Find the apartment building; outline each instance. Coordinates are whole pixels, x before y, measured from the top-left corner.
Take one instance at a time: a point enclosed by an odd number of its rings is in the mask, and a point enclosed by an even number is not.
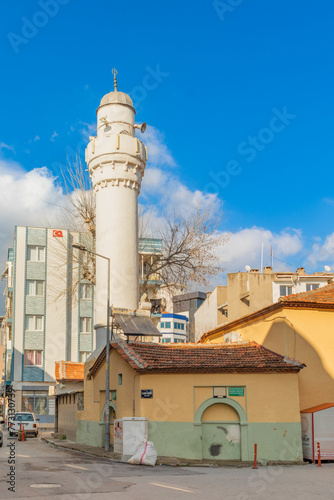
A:
[[[197,342],[204,333],[215,328],[219,325],[234,321],[279,301],[281,297],[314,290],[322,287],[333,281],[333,273],[328,271],[311,274],[306,273],[304,268],[300,267],[294,272],[273,272],[272,267],[265,267],[261,274],[258,269],[252,269],[248,272],[228,273],[227,278],[227,285],[216,287],[208,296],[201,306],[195,313],[195,338]]]
[[[13,385],[16,396],[16,410],[34,411],[40,420],[40,424],[46,427],[54,425],[54,415],[55,362],[61,360],[71,362],[84,362],[95,348],[94,315],[94,263],[89,255],[72,248],[72,243],[81,243],[88,247],[91,243],[89,235],[62,229],[51,229],[19,226],[15,228],[13,248],[9,249],[6,268],[2,274],[2,279],[6,280],[4,328],[5,335],[5,364],[4,385]],[[139,243],[139,261],[141,265],[140,288],[144,282],[145,262],[152,257],[152,253],[162,251],[162,241],[157,239],[142,239]],[[149,297],[158,297],[161,283],[157,276],[151,276],[146,285]]]
[[[178,314],[166,313],[161,313],[161,319],[159,325],[159,330],[162,335],[160,342],[163,343],[184,343],[188,341],[188,320],[187,316],[182,315]]]
[[[15,391],[16,411],[34,411],[43,427],[52,427],[54,419],[55,360],[75,361],[85,361],[94,348],[93,321],[93,306],[94,290],[89,280],[83,278],[86,268],[83,262],[75,259],[71,244],[81,242],[83,237],[80,233],[76,233],[64,230],[28,227],[15,227],[13,248],[9,250],[7,265],[1,279],[7,279],[7,286],[5,291],[6,309],[5,319],[6,341],[6,385],[12,385]]]
[[[194,342],[195,338],[195,314],[198,309],[203,303],[208,295],[204,292],[197,291],[175,295],[173,298],[173,314],[180,314],[188,318],[188,327],[189,331],[188,340],[190,342]]]

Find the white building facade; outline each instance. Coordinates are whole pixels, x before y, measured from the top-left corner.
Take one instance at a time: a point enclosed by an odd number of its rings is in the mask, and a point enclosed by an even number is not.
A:
[[[79,278],[82,274],[82,264],[73,262],[72,243],[80,241],[82,235],[65,230],[28,227],[15,227],[14,246],[10,250],[6,269],[3,274],[3,278],[7,279],[6,298],[6,385],[12,385],[15,391],[16,411],[34,411],[39,419],[41,426],[52,427],[54,422],[55,361],[61,360],[72,361],[84,361],[94,348],[93,321],[93,306],[94,290],[90,282],[81,278],[79,284]]]
[[[187,316],[177,314],[169,313],[161,313],[161,319],[159,325],[159,330],[162,335],[161,339],[161,343],[184,343],[188,342],[188,320]]]

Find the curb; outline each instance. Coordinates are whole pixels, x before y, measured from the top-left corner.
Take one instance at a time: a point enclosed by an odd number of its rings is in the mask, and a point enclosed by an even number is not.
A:
[[[251,468],[253,464],[253,461],[246,462],[236,461],[206,461],[204,462],[199,460],[183,459],[171,457],[158,457],[157,464],[155,465],[163,465],[173,467],[190,467],[235,468]],[[115,463],[121,463],[126,464],[126,461],[121,460],[121,456],[112,452],[105,452],[102,448],[88,447],[92,450],[81,450],[76,443],[70,444],[41,436],[40,440],[54,447],[94,457],[103,458]],[[307,465],[307,462],[283,462],[267,461],[264,463],[258,462],[258,467],[275,466],[294,466]],[[100,451],[98,453],[94,453],[95,448]]]

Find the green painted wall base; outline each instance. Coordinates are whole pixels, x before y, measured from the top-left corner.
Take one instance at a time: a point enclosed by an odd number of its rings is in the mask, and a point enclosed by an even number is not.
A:
[[[105,426],[97,422],[87,421],[81,420],[77,420],[77,439],[76,439],[78,443],[98,447],[104,447],[105,441]]]
[[[243,431],[245,435],[241,442],[241,458],[245,461],[249,461],[253,460],[254,454],[254,444],[256,443],[258,447],[258,461],[281,461],[302,462],[302,454],[301,427],[300,423],[249,423],[243,426]],[[195,424],[187,422],[155,422],[149,421],[149,440],[152,441],[157,449],[158,456],[168,456],[181,458],[196,459],[208,458],[207,453],[207,449],[203,450],[203,436],[204,438],[204,447],[206,437],[203,433],[202,424]],[[217,438],[217,444],[223,445],[218,457],[212,456],[212,460],[216,458],[229,460],[233,458],[227,446],[226,457],[223,451],[225,443],[225,435],[221,442]],[[225,426],[223,422],[210,423],[210,426]]]
[[[202,459],[202,451],[201,426],[196,426],[191,422],[159,422],[149,421],[148,426],[148,439],[153,442],[157,450],[158,456],[164,456],[194,459]]]
[[[217,443],[222,445],[218,456],[212,456],[211,459],[230,460],[237,457],[231,455],[231,448],[227,446],[225,433],[221,441],[219,437],[222,427],[227,425],[223,422],[210,422],[210,427],[219,426],[219,433],[212,433],[210,428],[209,436],[204,429],[208,424],[195,424],[191,422],[155,422],[149,421],[148,428],[148,437],[155,445],[159,456],[174,457],[188,459],[197,459],[208,458],[208,445],[205,441],[214,435]],[[301,429],[300,423],[249,423],[243,425],[243,431],[245,435],[240,444],[242,461],[252,461],[254,456],[254,445],[256,442],[258,449],[258,461],[281,461],[302,462],[303,458],[302,452]],[[104,425],[96,422],[77,420],[77,442],[98,447],[104,447]],[[224,454],[224,447],[227,453]]]
[[[257,443],[258,447],[258,460],[290,461],[303,462],[301,423],[248,423],[248,437],[249,457],[252,458],[254,453],[254,444]]]

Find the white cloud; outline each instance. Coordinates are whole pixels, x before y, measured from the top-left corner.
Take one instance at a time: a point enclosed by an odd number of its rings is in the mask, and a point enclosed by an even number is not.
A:
[[[80,121],[78,125],[80,126],[79,132],[84,140],[87,144],[89,141],[89,136],[96,136],[97,131],[97,127],[96,122],[90,124],[85,122]],[[76,127],[71,127],[71,131],[73,132],[74,131]]]
[[[254,227],[241,230],[230,234],[229,240],[222,248],[220,252],[224,269],[229,272],[245,271],[245,264],[255,268],[260,268],[261,260],[262,242],[264,247],[264,266],[271,265],[271,246],[273,249],[274,255],[277,259],[282,260],[293,257],[299,254],[303,247],[302,236],[298,230],[290,229],[283,230],[279,233],[274,233],[267,229],[260,228]],[[278,270],[286,270],[289,266],[282,263],[278,264],[274,263],[274,269]]]
[[[173,211],[183,213],[202,208],[211,207],[215,207],[215,209],[220,210],[221,203],[216,194],[212,194],[197,190],[192,191],[173,174],[167,171],[163,171],[156,167],[150,167],[148,166],[146,170],[142,185],[142,200],[143,204],[153,204],[157,207],[168,212]]]
[[[50,139],[52,142],[55,142],[55,139],[58,135],[59,134],[55,131],[54,131]]]
[[[0,207],[0,225],[1,229],[0,238],[0,259],[1,271],[5,268],[5,264],[7,255],[7,249],[13,245],[14,225],[20,225],[45,226],[48,220],[51,224],[57,221],[58,206],[63,203],[64,197],[61,189],[56,183],[56,179],[46,167],[25,171],[22,166],[15,162],[0,159],[0,182],[1,186]]]
[[[163,166],[176,167],[176,162],[171,152],[168,147],[165,143],[165,135],[156,128],[152,126],[148,125],[146,131],[141,138],[142,134],[136,130],[139,139],[143,141],[147,148],[148,152],[148,160],[151,165],[158,166]]]
[[[147,147],[148,151],[148,161],[142,185],[142,200],[143,204],[152,204],[161,211],[175,211],[182,213],[196,209],[210,206],[220,210],[221,204],[216,194],[210,194],[200,190],[191,191],[178,177],[175,168],[171,171],[165,167],[177,167],[176,162],[172,154],[164,142],[165,138],[164,134],[154,127],[148,126],[143,141]]]
[[[326,237],[324,241],[319,238],[316,239],[316,243],[312,247],[312,251],[308,258],[308,264],[312,269],[320,264],[329,265],[334,271],[334,232]]]
[[[7,144],[3,142],[0,142],[0,151],[4,149],[10,150],[14,152],[15,152],[15,151],[14,147]]]
[[[35,140],[35,142],[40,140],[40,138],[37,134],[33,140],[34,142]]]

